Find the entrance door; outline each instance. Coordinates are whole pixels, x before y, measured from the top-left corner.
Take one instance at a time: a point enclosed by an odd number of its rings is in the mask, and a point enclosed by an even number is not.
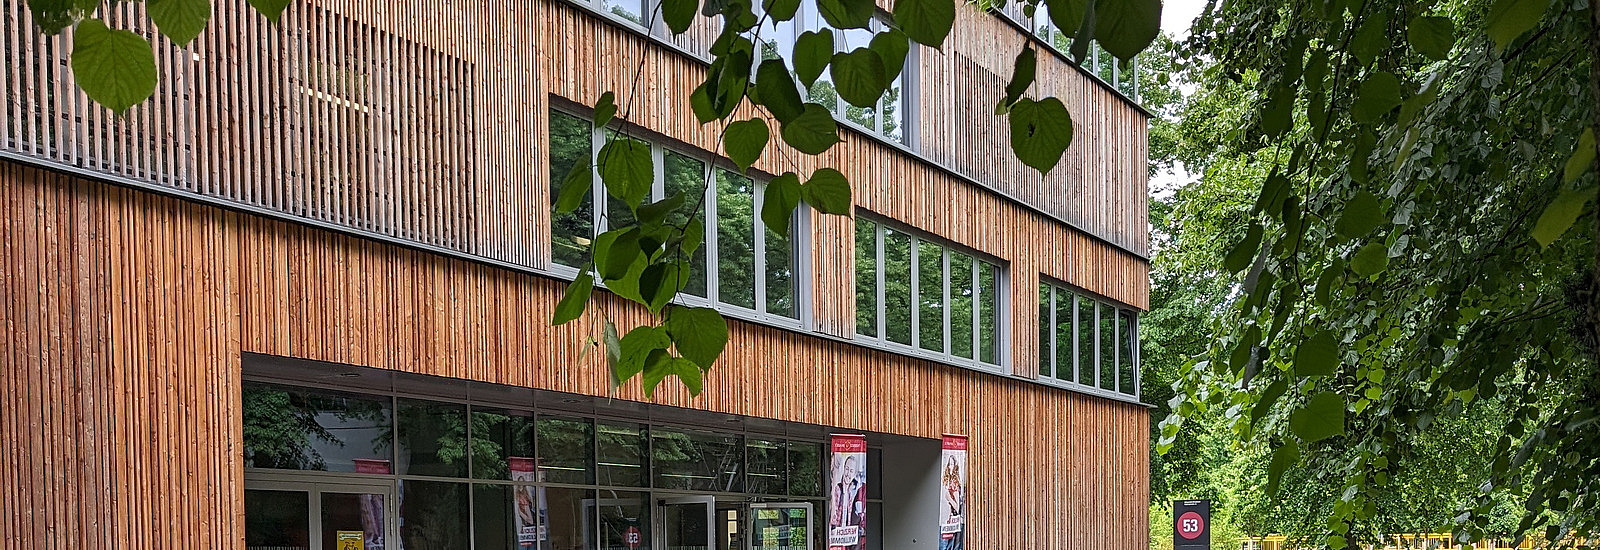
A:
[[[658,500],[657,512],[656,516],[659,520],[658,536],[659,540],[657,547],[661,550],[712,550],[715,546],[715,536],[717,531],[714,524],[715,500],[712,496],[669,497]]]
[[[751,513],[749,539],[751,549],[802,550],[810,550],[813,537],[813,524],[812,505],[808,503],[755,503],[750,505]]]
[[[389,519],[393,509],[393,490],[390,484],[353,484],[331,483],[320,480],[275,480],[271,481],[247,481],[245,489],[246,528],[246,548],[325,550],[384,550],[394,531]]]

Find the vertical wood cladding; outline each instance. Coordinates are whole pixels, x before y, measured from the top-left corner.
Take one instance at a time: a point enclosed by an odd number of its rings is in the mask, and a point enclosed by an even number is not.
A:
[[[0,167],[0,267],[0,322],[11,334],[0,341],[6,367],[0,375],[0,502],[0,539],[13,548],[119,547],[124,548],[235,547],[242,541],[242,458],[239,404],[241,353],[257,352],[643,401],[637,383],[611,392],[598,353],[582,354],[583,340],[599,331],[593,313],[571,325],[551,328],[547,321],[564,285],[558,281],[78,179],[4,162]],[[655,401],[668,405],[931,438],[948,431],[972,435],[972,548],[1145,548],[1147,419],[1144,407],[1075,394],[1017,379],[945,366],[779,329],[734,321],[730,346],[707,378],[705,394],[694,399],[668,384]],[[640,321],[642,312],[612,298],[598,304],[625,327]]]

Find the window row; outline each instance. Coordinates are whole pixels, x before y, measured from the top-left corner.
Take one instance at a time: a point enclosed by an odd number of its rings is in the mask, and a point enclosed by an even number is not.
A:
[[[793,320],[799,318],[797,291],[798,250],[804,250],[794,241],[805,237],[798,227],[804,216],[793,216],[787,237],[764,226],[758,213],[765,192],[763,183],[705,159],[711,155],[687,152],[649,143],[656,175],[649,203],[677,195],[686,197],[681,207],[666,218],[672,226],[704,227],[703,243],[690,258],[691,274],[683,294],[686,301],[707,301],[758,314]],[[590,241],[599,233],[636,223],[627,205],[607,195],[598,174],[580,206],[572,212],[552,216],[552,256],[555,264],[581,270],[586,264]],[[597,154],[608,139],[630,139],[609,128],[595,129],[588,119],[552,109],[549,116],[551,201],[553,206],[569,170],[593,168]],[[705,218],[688,219],[703,205]]]
[[[1041,378],[1120,392],[1129,395],[1138,395],[1138,345],[1136,316],[1134,312],[1052,283],[1041,283],[1039,293],[1039,371]]]
[[[1050,18],[1048,4],[1041,2],[1033,7],[1030,16],[1027,4],[1019,1],[1007,3],[1000,11],[1001,16],[1008,18],[1022,26],[1051,48],[1064,55],[1069,55],[1076,29],[1061,29]],[[1122,92],[1137,101],[1138,91],[1138,57],[1134,58],[1124,73],[1122,66],[1098,44],[1091,43],[1087,60],[1081,66]]]
[[[856,219],[856,337],[907,346],[922,353],[993,366],[1000,364],[1000,314],[1003,302],[1004,275],[999,265],[972,254],[858,215]]]
[[[455,403],[300,388],[247,382],[242,393],[245,467],[438,477],[817,497],[822,495],[822,443],[655,427],[633,422],[602,420]]]

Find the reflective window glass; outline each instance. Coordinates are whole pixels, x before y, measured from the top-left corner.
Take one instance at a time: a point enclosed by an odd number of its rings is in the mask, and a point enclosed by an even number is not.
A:
[[[752,438],[746,439],[746,459],[747,463],[746,492],[764,494],[786,494],[787,461],[787,451],[783,440]]]
[[[788,450],[788,464],[789,494],[796,496],[821,496],[823,483],[822,465],[823,459],[823,445],[819,443],[790,441],[787,446]]]
[[[765,276],[766,312],[788,318],[795,318],[795,282],[793,266],[796,257],[789,237],[763,225],[765,248],[763,269]],[[797,225],[796,218],[792,216],[787,235],[793,235]]]
[[[717,196],[716,210],[718,230],[718,287],[719,299],[725,303],[749,309],[755,309],[755,303],[754,206],[753,183],[752,179],[719,168],[716,172]]]
[[[923,349],[940,353],[945,352],[944,331],[944,286],[945,282],[943,248],[936,244],[926,241],[919,241],[917,248],[918,280],[918,343]]]
[[[552,207],[560,193],[561,187],[571,170],[592,170],[592,136],[590,123],[582,118],[551,110],[549,119],[550,127],[549,163]],[[591,191],[585,194],[582,204],[573,212],[554,215],[552,219],[552,254],[555,263],[571,267],[581,267],[587,254],[587,248],[593,235],[593,196],[591,183]]]
[[[592,424],[585,419],[550,416],[540,416],[537,421],[537,437],[539,456],[538,468],[543,481],[559,483],[588,484],[593,483],[594,445]]]
[[[855,260],[856,280],[855,290],[856,304],[856,334],[871,337],[877,336],[877,255],[876,238],[877,224],[865,219],[856,218]]]
[[[1057,290],[1055,294],[1055,303],[1056,323],[1054,331],[1054,335],[1057,340],[1055,344],[1055,359],[1057,367],[1054,376],[1059,379],[1074,382],[1073,330],[1074,294],[1063,290]]]
[[[398,473],[405,475],[418,475],[452,477],[467,477],[467,437],[466,406],[462,404],[437,402],[402,398],[397,400],[396,431],[398,446]]]
[[[400,489],[400,509],[399,522],[400,536],[403,548],[456,549],[470,548],[469,497],[468,485],[464,483],[425,481],[403,479],[398,482]]]
[[[606,421],[597,423],[596,434],[599,449],[598,472],[600,485],[631,486],[646,486],[648,478],[647,471],[648,466],[647,455],[648,442],[646,434],[648,429],[642,424]]]
[[[999,364],[999,339],[1000,316],[999,302],[1000,298],[999,276],[999,266],[979,261],[980,270],[979,277],[979,333],[980,341],[979,360],[985,363]]]
[[[1097,378],[1096,362],[1095,303],[1092,299],[1079,295],[1077,301],[1077,316],[1074,322],[1077,329],[1077,354],[1076,358],[1078,370],[1077,379],[1079,383],[1091,386],[1095,385]]]
[[[971,256],[951,250],[949,254],[949,293],[950,353],[955,356],[969,359],[974,357],[974,297],[973,260]]]
[[[1054,363],[1053,347],[1056,342],[1054,335],[1052,292],[1052,288],[1047,284],[1041,284],[1039,291],[1039,301],[1038,316],[1039,336],[1038,340],[1039,352],[1039,372],[1040,376],[1048,377],[1055,376],[1053,367]]]
[[[653,466],[656,488],[731,492],[743,492],[742,478],[743,448],[739,436],[692,431],[682,431],[658,427],[651,431]]]
[[[884,321],[886,340],[911,345],[911,278],[912,272],[911,239],[908,234],[885,227],[883,238],[884,251],[883,268],[885,321]]]
[[[634,550],[649,549],[651,539],[651,502],[648,493],[624,491],[614,491],[601,489],[596,505],[601,528],[600,541],[602,550]]]
[[[241,401],[245,467],[373,473],[391,473],[392,449],[391,398],[339,392],[305,389],[247,382],[243,386]]]
[[[554,550],[561,549],[592,549],[595,544],[595,494],[593,490],[558,487],[538,487],[536,491],[538,508],[543,525],[547,526],[545,532],[546,539],[537,548]]]
[[[250,548],[270,548],[301,549],[310,548],[310,521],[309,492],[300,491],[244,490],[245,529],[245,547]]]
[[[1135,351],[1137,346],[1136,333],[1134,323],[1134,313],[1123,309],[1119,316],[1119,383],[1118,388],[1123,394],[1133,395],[1137,393]]]
[[[1102,389],[1115,390],[1116,377],[1115,354],[1116,339],[1115,334],[1115,310],[1108,305],[1103,303],[1098,305],[1099,311],[1098,321],[1099,339],[1100,344],[1099,349],[1099,384]]]
[[[702,232],[699,239],[704,242],[704,218],[697,218],[697,224],[688,224],[688,217],[703,206],[702,194],[705,190],[705,172],[704,163],[689,156],[672,151],[666,151],[663,156],[663,165],[665,199],[679,194],[684,197],[684,205],[667,216],[666,223],[674,227],[699,226]],[[691,273],[683,292],[690,295],[706,297],[706,248],[702,245],[690,256]]]
[[[534,452],[535,426],[532,412],[485,408],[472,407],[472,477],[480,479],[514,479],[513,471],[528,471],[527,480],[531,481],[535,456]]]

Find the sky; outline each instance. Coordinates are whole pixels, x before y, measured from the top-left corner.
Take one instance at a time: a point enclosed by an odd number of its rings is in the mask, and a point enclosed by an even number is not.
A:
[[[1164,0],[1163,6],[1161,27],[1163,31],[1175,35],[1176,39],[1180,40],[1185,37],[1192,22],[1201,12],[1206,4],[1206,0]]]

